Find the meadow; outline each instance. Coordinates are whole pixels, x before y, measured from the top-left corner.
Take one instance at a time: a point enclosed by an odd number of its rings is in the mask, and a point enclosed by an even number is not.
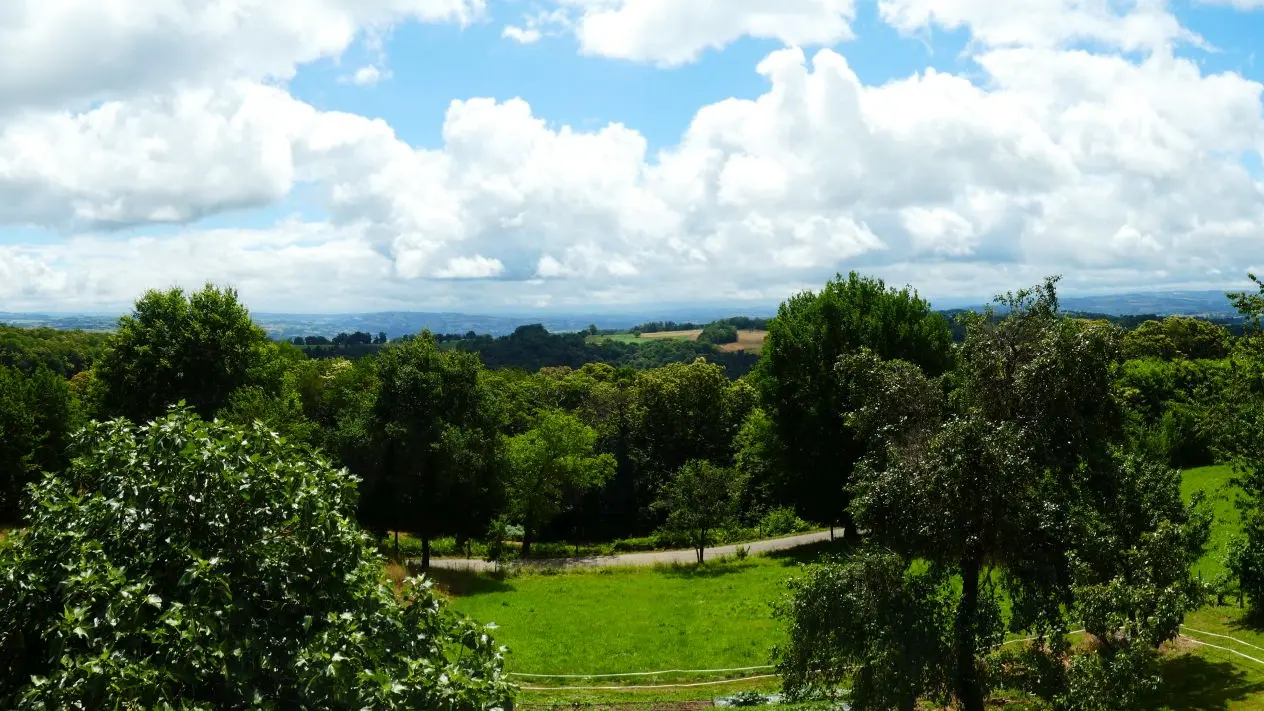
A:
[[[456,609],[478,620],[497,623],[497,640],[508,647],[507,671],[519,674],[616,674],[677,669],[729,669],[769,665],[772,648],[785,634],[773,616],[773,603],[784,595],[786,581],[807,564],[846,550],[840,542],[740,560],[727,559],[696,566],[524,573],[505,577],[437,570],[434,575]],[[1233,600],[1222,606],[1208,606],[1187,617],[1186,637],[1169,644],[1163,670],[1162,701],[1151,708],[1157,711],[1264,711],[1264,661],[1256,662],[1210,644],[1264,660],[1264,631],[1244,621],[1244,610]],[[722,680],[771,672],[764,668],[723,674],[674,673],[653,676],[595,679],[516,678],[522,685],[549,689],[523,692],[525,707],[569,707],[573,704],[608,704],[662,702],[665,708],[685,708],[684,702],[706,700],[745,689],[776,690],[776,678],[701,687],[607,690],[574,688],[585,686],[637,686]],[[1195,569],[1206,578],[1223,571],[1222,551],[1239,525],[1229,467],[1219,466],[1186,470],[1182,490],[1187,498],[1201,488],[1213,501],[1216,519],[1207,553]]]
[[[589,342],[614,341],[624,343],[644,343],[656,340],[678,339],[683,340],[697,340],[701,332],[700,328],[691,330],[667,331],[640,334],[639,336],[631,332],[588,337]],[[738,330],[738,341],[718,346],[719,350],[723,352],[736,352],[743,351],[758,354],[762,348],[767,332],[763,330]]]

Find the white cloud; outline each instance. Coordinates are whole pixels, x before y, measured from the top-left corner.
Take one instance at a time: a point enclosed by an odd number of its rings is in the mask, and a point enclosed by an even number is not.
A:
[[[720,49],[743,37],[774,39],[789,45],[829,45],[852,37],[851,23],[855,16],[855,0],[703,0],[686,2],[681,0],[555,0],[562,14],[550,16],[554,23],[573,27],[584,53],[607,57],[649,62],[670,66],[694,61],[707,49]]]
[[[450,103],[438,146],[410,147],[384,121],[317,109],[272,86],[240,80],[115,102],[84,112],[30,112],[0,124],[0,190],[13,198],[0,205],[0,223],[41,225],[69,231],[194,218],[234,208],[270,205],[301,188],[326,214],[261,230],[182,230],[165,239],[91,233],[66,242],[0,250],[0,300],[82,304],[132,297],[159,276],[177,283],[226,278],[273,308],[288,299],[346,309],[376,304],[476,309],[545,303],[559,309],[662,300],[777,299],[853,266],[940,294],[979,297],[1063,271],[1071,288],[1218,284],[1264,258],[1264,187],[1241,163],[1264,144],[1260,84],[1232,73],[1210,74],[1163,47],[1182,33],[1165,31],[1158,5],[1137,5],[1111,15],[1087,0],[1074,5],[1081,14],[1037,37],[1017,14],[959,0],[922,6],[911,0],[888,0],[889,19],[908,32],[929,26],[966,26],[977,38],[971,77],[930,70],[878,85],[865,85],[840,53],[789,49],[771,53],[756,68],[769,84],[763,95],[701,106],[679,140],[656,152],[637,129],[614,122],[590,131],[550,125],[522,99],[471,98]],[[725,31],[644,51],[638,57],[661,62],[733,33]],[[1155,48],[1138,58],[1070,48],[1087,40],[1124,48]],[[649,6],[611,1],[579,8],[585,13],[636,13]]]
[[[374,65],[367,65],[358,69],[350,78],[351,83],[362,87],[375,86],[381,81],[388,79],[393,75],[389,70],[385,71]]]
[[[298,65],[321,58],[338,56],[360,36],[405,20],[469,23],[484,16],[487,0],[304,0],[301,6],[272,0],[7,0],[0,4],[0,112],[18,107],[85,106],[88,102],[152,90],[238,78],[290,78]]]
[[[973,42],[983,46],[1056,47],[1087,42],[1100,43],[1130,51],[1155,49],[1179,42],[1202,43],[1201,38],[1184,27],[1168,9],[1165,0],[1024,0],[1020,2],[996,2],[992,0],[878,0],[879,13],[883,20],[900,31],[908,33],[935,27],[950,29],[968,28]]]
[[[1229,6],[1241,10],[1252,10],[1264,8],[1264,0],[1196,0],[1199,4]]]
[[[444,267],[436,271],[435,276],[441,279],[483,279],[496,276],[504,272],[504,265],[497,259],[491,259],[478,255],[471,257],[456,257],[448,260]]]
[[[512,40],[521,44],[532,44],[538,42],[542,37],[542,33],[538,29],[529,27],[525,28],[509,25],[504,28],[502,32],[502,37]]]

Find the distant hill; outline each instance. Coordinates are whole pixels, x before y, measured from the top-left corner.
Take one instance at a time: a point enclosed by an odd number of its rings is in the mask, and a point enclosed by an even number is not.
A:
[[[419,312],[405,311],[333,314],[298,314],[255,312],[252,317],[275,339],[289,339],[295,336],[333,336],[339,333],[367,332],[373,334],[385,331],[391,339],[426,329],[442,334],[463,334],[471,331],[481,335],[501,336],[510,334],[521,325],[541,324],[551,333],[579,332],[594,324],[603,330],[626,330],[649,321],[670,321],[702,324],[737,315],[769,318],[776,310],[763,305],[726,307],[707,305],[695,307],[682,306],[674,309],[651,307],[642,312],[580,314],[540,312],[483,315],[452,312]],[[1171,291],[1126,293],[1088,296],[1066,296],[1061,299],[1063,309],[1076,312],[1128,316],[1148,314],[1163,316],[1172,314],[1198,316],[1214,319],[1229,319],[1236,315],[1223,291]],[[18,326],[94,331],[113,330],[119,314],[99,313],[22,313],[0,312],[0,322]]]

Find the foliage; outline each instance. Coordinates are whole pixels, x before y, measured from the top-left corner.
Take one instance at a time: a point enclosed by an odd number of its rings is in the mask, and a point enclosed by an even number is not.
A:
[[[164,291],[149,290],[137,301],[132,314],[120,318],[118,328],[94,367],[102,388],[101,405],[106,416],[122,416],[139,423],[160,416],[169,405],[182,400],[203,417],[211,418],[227,406],[238,389],[251,384],[271,392],[280,385],[263,365],[277,345],[269,341],[264,330],[253,323],[246,308],[238,302],[236,291],[210,286],[186,296],[179,287]]]
[[[72,401],[67,383],[63,378],[41,366],[28,375],[19,370],[0,365],[0,523],[16,523],[20,516],[20,503],[26,485],[37,480],[42,472],[60,472],[68,462],[66,451],[72,430],[78,425],[80,417]]]
[[[738,342],[738,330],[734,327],[730,325],[721,323],[714,323],[708,325],[702,329],[697,339],[699,342],[719,345]]]
[[[1163,360],[1186,359],[1193,360],[1225,358],[1229,354],[1231,338],[1227,329],[1221,325],[1201,319],[1179,316],[1170,316],[1162,320],[1146,321],[1124,335],[1121,346],[1124,357],[1130,359],[1154,358]]]
[[[811,529],[811,525],[797,516],[792,508],[786,507],[778,507],[769,511],[760,519],[759,528],[764,535],[771,536],[780,536],[807,531]]]
[[[28,530],[1,553],[6,574],[0,581],[0,662],[8,671],[0,680],[0,705],[9,708],[394,708],[481,709],[507,702],[512,689],[501,675],[502,654],[483,629],[446,611],[428,584],[412,580],[402,601],[385,585],[382,565],[353,521],[355,480],[262,428],[203,422],[188,410],[177,410],[140,428],[121,420],[91,424],[77,437],[74,464],[62,477],[47,477],[37,486]]]
[[[1160,637],[1183,614],[1187,601],[1165,586],[1187,578],[1198,527],[1187,528],[1177,480],[1170,472],[1117,456],[1123,437],[1123,414],[1113,395],[1114,365],[1117,361],[1117,330],[1111,325],[1060,317],[1054,284],[1050,279],[1044,286],[1002,298],[1007,316],[997,320],[985,314],[969,318],[958,369],[948,384],[930,380],[909,364],[884,363],[869,353],[843,360],[839,369],[866,394],[849,421],[876,443],[857,472],[854,507],[858,521],[879,542],[909,558],[921,558],[954,571],[962,579],[952,631],[952,694],[966,711],[979,711],[988,692],[977,651],[996,642],[999,592],[1003,589],[1012,607],[1008,627],[1060,638],[1067,625],[1062,611],[1079,600],[1087,617],[1104,601],[1099,584],[1125,595],[1115,608],[1137,616],[1165,612],[1153,632]],[[1123,504],[1138,514],[1120,523],[1117,509]],[[991,565],[1003,571],[997,579],[990,574]],[[1154,498],[1138,499],[1144,489]]]
[[[777,612],[790,626],[789,643],[776,651],[785,689],[793,700],[831,693],[841,685],[850,689],[847,702],[858,711],[914,710],[918,698],[947,688],[951,648],[946,633],[953,615],[944,577],[925,571],[915,572],[901,556],[884,551],[860,551],[844,561],[812,567],[805,576],[789,581],[790,594]]]
[[[800,515],[811,520],[831,523],[841,521],[854,533],[847,512],[849,497],[846,490],[855,464],[864,451],[864,444],[846,427],[845,414],[855,407],[845,380],[839,378],[834,366],[840,357],[867,347],[883,358],[902,359],[918,364],[934,375],[942,372],[951,365],[951,336],[945,319],[931,312],[928,303],[910,289],[888,289],[882,281],[852,273],[845,278],[838,276],[817,293],[806,291],[784,302],[769,325],[757,376],[762,406],[767,412],[779,443],[780,472],[784,474],[779,500],[795,506]]]
[[[381,489],[396,531],[406,528],[420,534],[423,543],[422,568],[429,566],[429,541],[442,531],[480,537],[499,508],[502,495],[500,438],[494,402],[481,375],[482,368],[477,358],[468,354],[439,350],[428,331],[417,338],[386,348],[377,361],[376,375],[380,390],[372,404],[370,440],[382,450],[381,480],[370,485]]]
[[[704,562],[704,551],[714,530],[724,527],[735,519],[739,507],[744,481],[736,472],[704,460],[691,460],[686,462],[664,486],[656,507],[667,512],[665,529],[685,535],[696,552],[699,565]]]
[[[0,366],[7,366],[28,374],[43,367],[67,379],[89,368],[101,353],[108,337],[108,333],[100,332],[46,328],[24,328],[0,324]]]
[[[524,526],[522,555],[529,555],[532,541],[542,526],[562,511],[569,497],[602,484],[614,473],[615,461],[611,454],[595,454],[596,432],[571,415],[560,411],[547,411],[541,415],[535,427],[524,433],[508,439],[506,444],[508,468],[507,488],[511,509]]]

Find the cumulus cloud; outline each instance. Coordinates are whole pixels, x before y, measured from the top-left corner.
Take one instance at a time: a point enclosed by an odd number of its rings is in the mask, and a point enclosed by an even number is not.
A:
[[[0,112],[20,107],[83,107],[86,103],[146,91],[239,78],[290,78],[300,64],[341,54],[362,34],[403,21],[470,23],[486,14],[486,0],[306,0],[300,5],[266,0],[5,0],[0,6]]]
[[[528,28],[544,24],[573,28],[583,51],[588,54],[671,66],[694,61],[707,49],[720,49],[742,37],[749,37],[778,40],[788,45],[828,45],[852,37],[851,23],[855,17],[855,0],[725,0],[721,2],[683,2],[679,0],[553,0],[559,6],[551,13],[530,18]]]
[[[966,27],[976,39],[969,76],[929,70],[876,85],[864,83],[836,49],[772,51],[756,68],[768,84],[762,95],[701,106],[679,139],[655,152],[637,128],[615,123],[589,130],[553,126],[521,99],[468,98],[450,103],[438,146],[411,147],[385,121],[317,109],[263,82],[239,80],[105,104],[85,112],[37,112],[0,124],[0,188],[17,198],[0,207],[0,222],[92,231],[69,242],[0,251],[0,297],[72,301],[134,296],[155,273],[174,280],[224,278],[243,284],[243,295],[305,293],[323,303],[462,304],[464,309],[543,304],[558,308],[666,300],[775,300],[853,266],[936,294],[979,297],[1063,271],[1071,288],[1217,284],[1264,260],[1264,186],[1242,163],[1264,146],[1260,84],[1233,73],[1209,73],[1168,50],[1185,32],[1169,28],[1157,4],[1038,0],[1031,7],[1075,10],[1039,34],[1028,19],[990,3],[884,0],[881,15],[898,28]],[[261,230],[183,230],[168,238],[109,236],[103,230],[274,203],[301,187],[326,214]],[[663,62],[756,30],[734,10],[703,40],[679,35],[671,51],[639,50],[635,58]],[[629,28],[649,3],[568,0],[580,17],[622,12]],[[781,1],[774,7],[831,12],[849,19],[850,5]],[[1139,56],[1084,49],[1085,42],[1143,51]]]

